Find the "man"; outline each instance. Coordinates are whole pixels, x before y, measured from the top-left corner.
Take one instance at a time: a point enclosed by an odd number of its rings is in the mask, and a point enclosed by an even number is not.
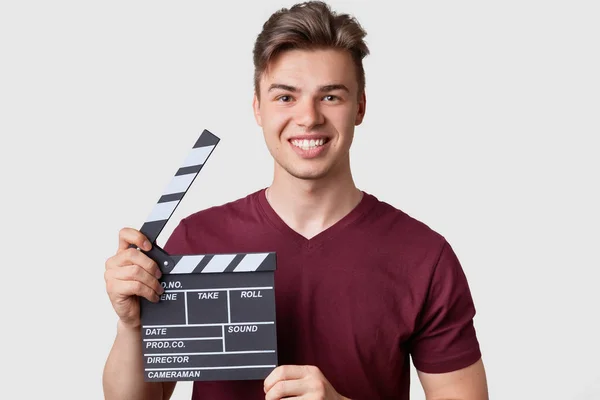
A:
[[[358,189],[353,182],[349,154],[355,127],[363,121],[366,107],[365,82],[362,60],[369,52],[363,40],[365,33],[353,17],[333,14],[324,3],[312,2],[276,12],[263,27],[254,47],[255,89],[253,107],[257,123],[262,127],[267,147],[275,160],[272,185],[235,201],[192,214],[181,221],[165,245],[166,251],[177,254],[277,251],[278,268],[275,274],[279,364],[264,381],[194,382],[192,399],[409,399],[410,356],[428,399],[483,400],[488,398],[485,373],[473,323],[475,311],[467,281],[453,250],[443,237],[401,211]],[[106,261],[106,288],[119,320],[117,335],[105,367],[104,384],[106,399],[169,399],[176,384],[144,382],[138,295],[156,302],[161,292],[157,265],[139,251],[128,248],[131,243],[146,250],[145,238],[136,229],[126,228],[120,231],[118,252]]]

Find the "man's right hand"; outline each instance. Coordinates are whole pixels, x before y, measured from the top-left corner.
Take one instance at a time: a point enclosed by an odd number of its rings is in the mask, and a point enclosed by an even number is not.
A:
[[[164,291],[158,279],[162,276],[160,270],[154,261],[136,248],[130,248],[130,244],[144,250],[150,250],[151,245],[145,236],[140,232],[132,228],[122,228],[119,233],[119,241],[117,253],[105,262],[105,273],[106,289],[113,307],[123,324],[131,328],[137,328],[140,324],[140,315],[139,296],[143,297],[152,302],[158,302],[160,296]]]

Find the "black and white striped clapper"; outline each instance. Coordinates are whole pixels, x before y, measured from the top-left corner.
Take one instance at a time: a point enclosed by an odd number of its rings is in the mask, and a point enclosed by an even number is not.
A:
[[[209,131],[204,130],[140,230],[153,244],[152,250],[144,252],[158,264],[163,274],[160,282],[165,290],[157,304],[140,297],[143,360],[146,381],[191,381],[264,379],[277,365],[277,351],[274,284],[274,272],[276,268],[275,252],[215,254],[168,254],[156,244],[156,240],[218,143],[220,139]]]

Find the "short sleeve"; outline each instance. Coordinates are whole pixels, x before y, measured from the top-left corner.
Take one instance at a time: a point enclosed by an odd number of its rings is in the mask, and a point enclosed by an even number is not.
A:
[[[433,270],[425,302],[418,319],[416,332],[411,341],[411,346],[410,350],[414,365],[417,370],[428,373],[442,373],[454,371],[468,366],[476,362],[481,356],[480,348],[473,321],[476,311],[466,276],[456,255],[450,245],[446,242],[441,251],[438,261]]]

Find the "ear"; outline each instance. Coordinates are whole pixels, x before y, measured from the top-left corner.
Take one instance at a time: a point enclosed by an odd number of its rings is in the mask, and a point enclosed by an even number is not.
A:
[[[255,119],[258,125],[262,127],[262,121],[260,113],[260,102],[255,92],[253,96],[252,106]]]
[[[363,90],[358,102],[357,114],[355,120],[355,125],[358,125],[357,126],[361,124],[364,118],[366,111],[366,94],[364,90]]]

